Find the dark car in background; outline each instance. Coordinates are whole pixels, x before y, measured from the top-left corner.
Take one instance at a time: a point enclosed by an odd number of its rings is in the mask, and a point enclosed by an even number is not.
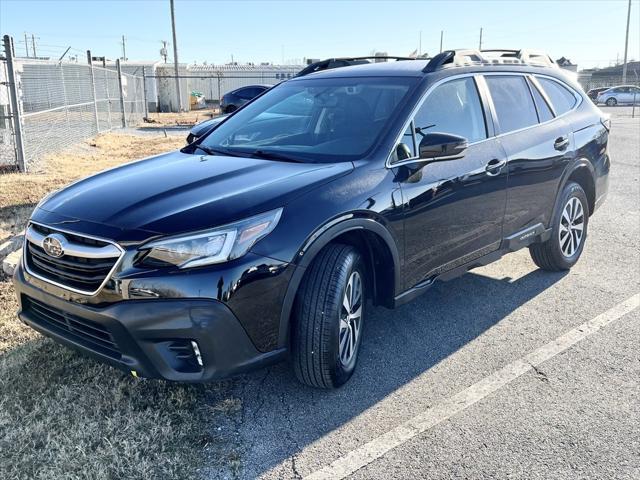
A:
[[[231,91],[223,96],[220,103],[220,111],[224,114],[199,123],[192,128],[187,136],[187,143],[191,143],[197,139],[203,136],[210,131],[225,118],[229,114],[233,112],[257,96],[263,93],[268,89],[273,87],[273,85],[250,85]]]
[[[609,89],[611,87],[600,87],[596,88],[592,88],[587,91],[587,96],[595,103],[597,103],[597,98],[600,93],[605,91]]]
[[[257,96],[263,93],[274,85],[249,85],[237,89],[227,93],[223,96],[220,102],[220,112],[227,114],[233,112]]]
[[[519,249],[528,248],[535,265],[546,271],[570,270],[579,260],[587,239],[590,217],[606,197],[610,164],[608,149],[610,122],[575,82],[546,57],[520,50],[489,52],[448,50],[429,60],[403,60],[319,69],[279,84],[226,119],[206,135],[181,149],[117,167],[84,179],[48,196],[37,205],[27,225],[22,261],[14,275],[20,318],[38,331],[137,376],[183,381],[210,381],[289,358],[298,380],[315,387],[334,388],[346,383],[356,368],[371,304],[394,308],[429,290],[437,282],[449,280]],[[486,301],[498,303],[504,291]],[[433,339],[423,339],[427,351]]]

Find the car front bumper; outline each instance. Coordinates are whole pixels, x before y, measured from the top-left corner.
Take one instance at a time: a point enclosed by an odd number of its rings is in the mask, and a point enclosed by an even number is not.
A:
[[[125,300],[100,306],[73,302],[51,294],[27,281],[21,265],[13,276],[19,303],[18,318],[39,332],[63,344],[83,351],[104,362],[141,377],[160,378],[176,381],[197,382],[219,379],[282,360],[287,351],[282,348],[264,352],[258,350],[237,318],[226,304],[217,300],[205,298],[165,298],[142,300]]]

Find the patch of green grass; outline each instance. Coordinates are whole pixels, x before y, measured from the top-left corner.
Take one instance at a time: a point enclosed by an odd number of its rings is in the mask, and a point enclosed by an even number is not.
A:
[[[184,478],[194,474],[203,463],[203,451],[214,439],[209,437],[205,401],[205,387],[135,379],[44,338],[36,338],[0,356],[0,478],[85,479]]]
[[[0,480],[23,479],[181,479],[196,475],[202,467],[211,472],[238,475],[240,460],[231,432],[234,418],[242,409],[241,401],[230,394],[232,381],[198,385],[179,384],[156,380],[140,380],[45,338],[19,321],[16,316],[17,304],[11,283],[7,278],[0,277]]]

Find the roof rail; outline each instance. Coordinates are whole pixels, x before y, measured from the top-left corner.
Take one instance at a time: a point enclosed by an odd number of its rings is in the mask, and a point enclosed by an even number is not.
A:
[[[364,56],[362,57],[341,57],[322,60],[309,65],[296,74],[296,77],[304,76],[316,72],[336,68],[354,65],[372,63],[368,60],[394,60],[398,61],[405,60],[415,60],[417,59],[412,57],[390,56]]]
[[[494,49],[486,50],[464,49],[459,49],[455,50],[447,50],[433,57],[423,70],[424,73],[432,72],[443,67],[452,66],[486,65],[505,64],[524,64],[538,66],[558,67],[556,63],[548,54],[538,50],[522,49],[518,50],[512,49]]]

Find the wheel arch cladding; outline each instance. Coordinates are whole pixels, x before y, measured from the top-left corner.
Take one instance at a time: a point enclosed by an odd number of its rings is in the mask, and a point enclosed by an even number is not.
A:
[[[392,308],[396,290],[400,285],[400,257],[393,236],[385,227],[375,220],[368,218],[352,218],[335,224],[328,228],[320,235],[304,245],[300,251],[298,266],[289,284],[281,313],[279,336],[279,346],[284,347],[288,345],[294,301],[307,268],[322,249],[330,243],[342,243],[351,245],[358,249],[364,258],[374,297],[374,303]]]
[[[589,212],[590,216],[594,212],[595,206],[595,183],[593,174],[586,165],[583,164],[573,169],[566,181],[565,184],[572,181],[579,184],[586,194],[589,208]]]

